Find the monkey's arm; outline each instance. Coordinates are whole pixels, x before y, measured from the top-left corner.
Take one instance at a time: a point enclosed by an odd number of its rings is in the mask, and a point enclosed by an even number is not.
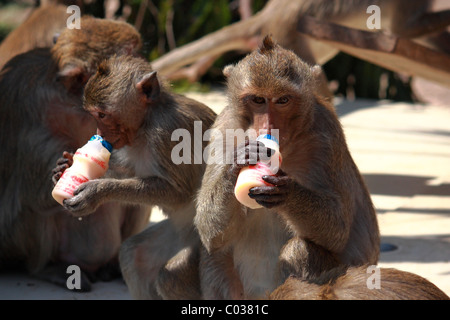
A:
[[[268,157],[268,149],[264,147],[260,142],[247,140],[246,142],[238,146],[235,150],[233,164],[229,165],[224,164],[220,165],[208,165],[204,175],[201,188],[197,198],[197,213],[194,222],[199,232],[202,241],[208,251],[223,246],[233,236],[233,232],[238,232],[239,228],[239,224],[242,218],[238,216],[244,214],[243,207],[237,200],[234,194],[234,188],[236,181],[241,169],[250,164],[251,159],[264,159]]]
[[[157,205],[171,203],[174,207],[185,202],[189,192],[181,192],[179,188],[169,183],[169,181],[159,177],[153,176],[152,177],[142,178],[114,179],[95,179],[82,184],[75,190],[73,198],[64,200],[64,207],[74,215],[79,216],[83,216],[91,213],[104,202],[113,201],[118,201],[139,204]]]
[[[199,232],[200,237],[208,252],[222,246],[226,241],[227,237],[227,230],[233,230],[230,226],[235,220],[239,221],[239,218],[232,217],[242,211],[239,204],[234,196],[233,190],[234,186],[231,180],[226,178],[228,176],[229,166],[216,166],[211,165],[207,167],[197,199],[197,213],[194,222]]]
[[[346,244],[350,232],[351,216],[351,212],[343,212],[345,207],[339,195],[329,190],[313,191],[306,188],[284,173],[282,171],[280,176],[264,176],[263,180],[275,186],[257,187],[250,189],[250,197],[254,199],[260,204],[268,208],[276,208],[279,212],[288,222],[295,231],[304,238],[309,240],[333,252],[338,252],[342,250]]]

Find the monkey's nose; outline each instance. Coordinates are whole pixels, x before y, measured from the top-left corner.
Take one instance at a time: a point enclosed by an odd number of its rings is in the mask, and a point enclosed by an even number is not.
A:
[[[96,134],[102,137],[104,137],[103,133],[102,133],[101,129],[97,128]]]

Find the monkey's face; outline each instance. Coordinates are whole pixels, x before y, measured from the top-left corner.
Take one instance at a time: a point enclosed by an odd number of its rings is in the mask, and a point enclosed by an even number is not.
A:
[[[310,67],[291,51],[284,49],[265,39],[263,46],[242,60],[235,66],[229,66],[225,68],[224,73],[227,77],[230,102],[235,107],[239,115],[247,121],[246,128],[255,129],[258,135],[277,129],[279,134],[280,148],[283,148],[283,144],[293,140],[292,134],[300,132],[308,127],[311,117],[313,105],[313,95],[316,73],[320,71],[320,67]]]
[[[111,143],[114,149],[119,149],[127,145],[131,145],[145,118],[145,110],[136,110],[137,107],[135,103],[132,103],[121,100],[115,102],[105,99],[102,104],[93,104],[85,103],[84,108],[95,118],[97,125],[97,134],[101,136],[106,140]]]
[[[256,130],[258,134],[262,134],[266,132],[270,134],[270,130],[285,128],[289,117],[292,113],[298,101],[297,97],[288,93],[279,95],[265,94],[262,92],[248,92],[240,96],[240,103],[241,107],[249,120],[249,128]]]
[[[103,137],[107,141],[111,143],[114,149],[119,149],[132,143],[141,123],[142,119],[131,121],[131,119],[124,118],[122,115],[111,112],[109,108],[103,105],[98,106],[92,105],[85,105],[85,109],[93,116],[97,124],[97,134]],[[129,120],[129,123],[128,123],[124,120]]]
[[[136,70],[144,67],[142,74],[146,73],[148,64],[142,60],[126,56],[116,56],[102,62],[98,67],[97,73],[91,77],[85,87],[84,94],[84,102],[83,106],[95,119],[97,123],[97,134],[101,135],[104,139],[111,143],[116,150],[126,145],[131,145],[143,124],[148,112],[149,103],[146,94],[142,92],[143,85],[150,95],[158,91],[155,89],[157,81],[155,72],[154,77],[139,75],[135,75]],[[144,84],[140,79],[145,78]],[[139,90],[136,83],[140,83]],[[149,72],[150,76],[154,73]]]

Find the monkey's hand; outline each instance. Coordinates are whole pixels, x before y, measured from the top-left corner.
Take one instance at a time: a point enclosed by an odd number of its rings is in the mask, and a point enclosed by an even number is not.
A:
[[[64,151],[62,157],[57,160],[56,162],[56,166],[52,171],[52,181],[55,186],[57,182],[58,182],[62,175],[65,170],[70,167],[73,163],[73,153],[70,153],[66,151]]]
[[[233,164],[229,168],[227,172],[227,176],[230,181],[235,184],[238,176],[241,169],[250,165],[253,165],[262,160],[265,161],[269,160],[275,151],[269,148],[266,148],[262,142],[256,141],[252,141],[246,140],[244,143],[237,146],[234,152],[234,157]]]
[[[262,177],[263,180],[273,185],[273,186],[254,187],[249,190],[249,194],[250,198],[255,199],[257,203],[267,208],[271,208],[282,205],[286,202],[288,197],[296,187],[297,183],[283,172],[284,171],[280,170],[276,176],[271,176],[267,175]]]
[[[92,213],[104,202],[104,198],[102,194],[102,190],[104,190],[105,179],[95,179],[86,182],[80,185],[74,192],[74,197],[64,200],[63,203],[64,207],[73,215],[78,217],[87,215]]]

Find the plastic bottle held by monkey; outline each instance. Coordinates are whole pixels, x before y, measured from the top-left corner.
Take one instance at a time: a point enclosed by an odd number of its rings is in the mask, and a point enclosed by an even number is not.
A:
[[[112,149],[112,145],[108,142],[98,135],[94,135],[85,145],[77,150],[73,157],[73,163],[71,167],[65,170],[52,192],[53,198],[63,206],[63,200],[74,196],[74,192],[81,184],[90,180],[102,177],[108,169],[108,164]]]
[[[239,202],[251,209],[257,209],[263,207],[257,203],[255,199],[250,198],[248,194],[250,189],[254,187],[267,186],[271,185],[263,180],[261,176],[270,175],[274,175],[278,170],[281,164],[282,158],[279,149],[279,144],[276,138],[268,134],[258,136],[256,140],[262,142],[265,147],[272,149],[275,151],[268,162],[260,161],[254,165],[251,165],[242,169],[241,170],[237,179],[234,191],[236,197]]]

